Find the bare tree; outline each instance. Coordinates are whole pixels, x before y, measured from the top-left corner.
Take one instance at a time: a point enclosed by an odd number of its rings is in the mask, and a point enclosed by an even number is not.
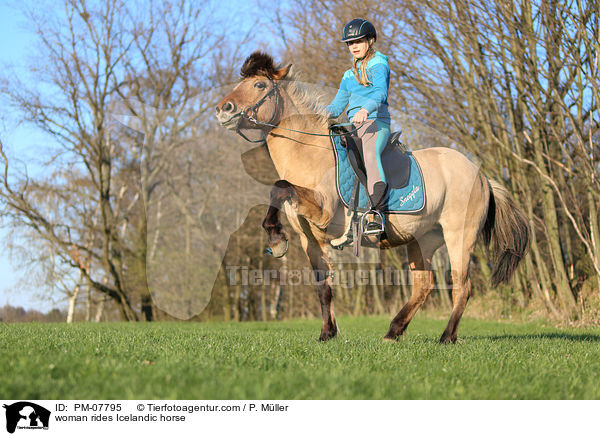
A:
[[[66,275],[74,290],[80,274],[91,289],[109,297],[120,309],[125,320],[154,319],[156,314],[145,279],[148,248],[146,210],[161,199],[152,195],[157,186],[168,182],[165,169],[174,150],[189,140],[191,127],[204,123],[211,100],[197,97],[230,80],[229,68],[221,65],[238,53],[221,47],[228,26],[221,26],[222,32],[205,6],[179,1],[160,2],[143,7],[118,0],[108,0],[92,3],[82,0],[64,0],[64,13],[41,17],[30,11],[46,64],[43,69],[32,66],[34,83],[10,76],[2,81],[2,92],[22,115],[24,121],[32,123],[43,131],[51,144],[50,151],[38,157],[55,173],[32,176],[18,166],[10,150],[0,143],[3,168],[0,193],[5,214],[14,228],[33,233],[52,248],[52,258],[32,253],[40,262],[57,262],[77,273]],[[123,125],[121,116],[136,117],[141,128],[136,131]]]
[[[516,285],[524,296],[541,300],[550,314],[562,317],[581,316],[581,308],[576,303],[584,283],[593,282],[596,289],[600,288],[600,272],[598,260],[598,130],[600,118],[598,111],[598,2],[570,1],[511,1],[494,4],[481,0],[400,2],[350,2],[343,0],[298,0],[274,14],[272,27],[285,38],[286,55],[305,70],[311,81],[333,87],[337,86],[341,72],[348,67],[348,55],[339,43],[339,32],[345,22],[359,16],[373,21],[378,30],[377,48],[389,55],[392,73],[389,102],[405,133],[405,140],[411,147],[441,145],[462,148],[481,164],[486,174],[505,183],[520,199],[534,229],[532,255]],[[478,257],[479,274],[485,276],[488,266]]]
[[[208,6],[173,0],[143,8],[117,0],[104,0],[93,5],[83,0],[64,0],[64,15],[33,17],[46,63],[31,72],[39,81],[34,84],[13,77],[0,79],[1,90],[22,118],[45,131],[50,145],[38,156],[48,170],[30,172],[15,150],[0,143],[2,215],[31,250],[32,261],[45,265],[46,278],[73,298],[79,276],[89,292],[115,303],[124,319],[156,319],[177,311],[179,317],[190,317],[211,298],[206,315],[239,320],[308,316],[319,311],[312,303],[310,287],[279,284],[245,286],[227,282],[227,267],[295,272],[303,257],[292,242],[286,263],[263,257],[259,224],[262,204],[268,184],[252,185],[238,157],[251,147],[235,136],[216,130],[211,113],[222,87],[236,81],[236,70],[250,50],[243,44],[233,45],[227,39],[228,25],[217,26]],[[295,0],[264,8],[271,20],[261,22],[261,30],[280,40],[279,58],[293,62],[306,81],[332,94],[351,58],[339,38],[344,23],[359,16],[372,20],[378,29],[377,48],[389,56],[392,73],[389,99],[395,125],[404,129],[404,139],[412,148],[437,145],[460,147],[478,161],[487,176],[503,181],[526,211],[533,229],[531,253],[510,290],[519,302],[541,302],[554,317],[582,317],[600,287],[599,177],[600,68],[598,3],[579,0],[504,1],[495,5],[483,0],[445,0],[403,1]],[[406,297],[405,287],[339,287],[338,308],[342,313],[380,313]],[[480,248],[473,257],[473,280],[485,284],[490,270]],[[384,255],[380,267],[391,264],[402,274],[404,263],[402,251]],[[443,290],[435,304],[449,304]],[[438,273],[436,281],[443,289],[444,273]],[[210,294],[198,295],[199,286]],[[444,269],[444,258],[435,261]],[[213,289],[206,283],[216,279]]]

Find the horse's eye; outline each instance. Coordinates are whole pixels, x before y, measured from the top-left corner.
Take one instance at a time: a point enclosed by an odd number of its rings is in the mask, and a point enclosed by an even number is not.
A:
[[[266,88],[266,84],[263,82],[257,82],[254,84],[254,88],[255,87],[259,89],[264,89]]]

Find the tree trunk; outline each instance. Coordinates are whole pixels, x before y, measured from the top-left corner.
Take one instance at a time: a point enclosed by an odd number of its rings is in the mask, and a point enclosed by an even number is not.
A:
[[[73,293],[69,298],[69,304],[66,322],[69,324],[73,322],[74,311],[76,305],[76,301],[80,292],[80,284],[78,283],[75,287]]]

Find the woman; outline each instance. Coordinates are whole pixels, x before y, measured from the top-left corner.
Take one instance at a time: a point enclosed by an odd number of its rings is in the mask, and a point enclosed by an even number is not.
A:
[[[353,58],[352,67],[344,73],[337,94],[332,102],[327,108],[331,116],[336,118],[346,109],[349,118],[358,129],[357,133],[362,140],[364,162],[367,174],[367,185],[372,211],[381,210],[386,202],[387,185],[380,157],[390,137],[390,117],[387,101],[390,73],[387,56],[375,51],[374,46],[377,37],[375,28],[369,21],[362,19],[354,19],[344,27],[341,41],[346,43]],[[350,232],[346,231],[343,237],[331,242],[334,246],[349,242]],[[381,223],[369,226],[370,231],[374,228],[382,230],[385,223]],[[383,219],[383,215],[377,214]]]

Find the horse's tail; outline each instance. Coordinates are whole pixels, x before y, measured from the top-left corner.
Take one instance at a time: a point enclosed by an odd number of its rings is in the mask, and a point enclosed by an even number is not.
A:
[[[497,182],[489,179],[490,195],[487,217],[482,231],[485,244],[492,244],[492,250],[496,257],[496,262],[493,269],[491,279],[493,288],[503,282],[507,283],[527,251],[530,239],[530,231],[527,218],[521,209],[519,209],[510,196],[509,191]]]

